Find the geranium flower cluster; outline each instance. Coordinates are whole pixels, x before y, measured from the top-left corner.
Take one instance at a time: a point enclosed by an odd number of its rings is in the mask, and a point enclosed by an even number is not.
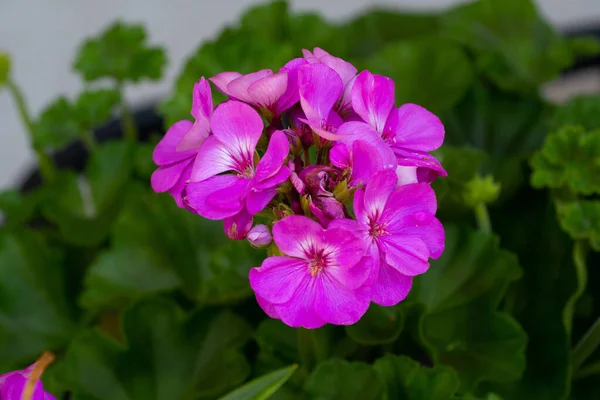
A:
[[[415,104],[394,105],[394,83],[392,79],[366,71],[359,72],[352,64],[317,48],[312,52],[304,50],[304,57],[291,60],[278,71],[263,70],[245,75],[234,72],[224,72],[208,79],[230,99],[214,107],[209,83],[204,77],[194,86],[192,111],[194,122],[182,121],[175,123],[155,149],[153,157],[159,167],[152,176],[152,186],[156,192],[169,191],[179,206],[208,219],[223,220],[226,234],[233,240],[247,239],[256,247],[268,247],[270,256],[260,266],[250,271],[249,279],[259,304],[268,315],[294,327],[317,328],[327,323],[344,325],[356,323],[372,303],[390,307],[403,300],[410,290],[413,277],[426,272],[430,258],[438,258],[444,249],[444,229],[436,217],[436,198],[430,184],[436,177],[447,175],[439,162],[428,153],[441,145],[444,137],[444,127],[435,115]]]

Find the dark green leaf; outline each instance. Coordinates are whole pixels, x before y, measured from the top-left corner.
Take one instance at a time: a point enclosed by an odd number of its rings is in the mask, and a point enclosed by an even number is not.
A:
[[[90,130],[105,122],[111,117],[113,109],[120,103],[120,94],[117,90],[101,89],[93,91],[85,91],[79,96],[73,108],[74,116],[82,130]]]
[[[556,206],[561,226],[573,239],[585,239],[589,240],[591,246],[595,251],[600,251],[600,201],[582,201],[558,202]]]
[[[430,270],[419,278],[414,295],[427,308],[422,327],[423,336],[435,349],[434,360],[455,368],[460,378],[463,390],[472,389],[478,382],[485,381],[503,382],[519,380],[525,367],[525,357],[526,335],[518,323],[506,313],[499,312],[497,308],[510,282],[520,278],[520,268],[514,254],[498,249],[496,237],[485,233],[461,229],[447,224],[446,229],[446,249],[441,258],[432,262]]]
[[[46,149],[55,150],[59,150],[79,138],[80,130],[73,113],[73,106],[66,98],[60,97],[43,111],[40,117],[34,126],[33,138],[34,146]]]
[[[294,373],[298,367],[296,364],[288,367],[280,369],[256,379],[250,382],[230,393],[222,397],[221,400],[268,400]]]
[[[124,247],[110,250],[105,252],[90,266],[86,277],[85,290],[80,301],[84,308],[111,307],[119,307],[122,302],[127,302],[151,294],[176,288],[180,285],[180,281],[167,263],[150,248],[136,247]]]
[[[433,368],[429,368],[421,365],[417,362],[408,357],[404,356],[387,355],[375,361],[374,367],[377,371],[385,383],[386,392],[389,399],[424,400],[447,400],[453,397],[456,393],[459,387],[459,381],[456,372],[450,368],[442,366],[437,366]]]
[[[79,49],[74,61],[74,68],[81,73],[86,81],[92,81],[102,78],[112,78],[119,82],[128,81],[138,82],[143,79],[157,80],[161,78],[166,62],[166,55],[162,48],[148,46],[147,42],[146,33],[142,25],[128,24],[118,21],[110,26],[96,37],[87,40]]]
[[[365,61],[365,67],[372,72],[391,77],[395,81],[396,89],[396,104],[415,103],[434,110],[438,111],[451,107],[460,100],[473,81],[473,72],[468,57],[462,49],[451,42],[436,38],[425,38],[427,39],[410,40],[393,43],[386,46]],[[408,75],[412,79],[405,79]],[[451,70],[452,74],[447,73]]]
[[[306,383],[306,390],[310,399],[315,400],[329,400],[333,399],[358,400],[380,400],[384,390],[384,385],[382,380],[372,366],[359,362],[349,362],[341,360],[331,360],[319,364]]]
[[[293,15],[289,15],[289,27],[291,44],[293,49],[307,49],[311,50],[315,47],[319,47],[338,57],[341,56],[340,52],[348,43],[344,37],[340,33],[340,29],[327,21],[320,15],[316,13],[305,13],[307,14]]]
[[[365,315],[356,323],[345,328],[348,335],[359,344],[370,346],[380,344],[393,343],[400,335],[404,326],[404,318],[400,309],[396,308],[379,306],[372,303]]]
[[[9,75],[11,67],[11,62],[10,58],[8,54],[2,51],[0,51],[0,87],[1,87],[7,82]]]
[[[16,231],[9,232],[0,229],[0,311],[0,371],[8,370],[35,359],[43,350],[60,348],[67,343],[74,331],[71,310],[67,302],[64,284],[67,278],[60,254],[48,247],[42,238],[32,233]]]
[[[238,349],[247,341],[250,329],[243,320],[231,313],[207,309],[187,316],[171,301],[155,300],[137,305],[123,315],[123,331],[127,341],[127,346],[121,346],[97,332],[86,332],[72,342],[64,360],[58,367],[57,377],[63,380],[65,386],[87,399],[143,400],[147,399],[166,400],[214,398],[243,382],[249,373],[249,367]]]
[[[152,159],[152,156],[156,143],[140,143],[136,146],[135,153],[135,169],[138,175],[143,179],[147,180],[148,182],[152,174],[157,168]]]
[[[575,193],[587,195],[600,192],[600,151],[600,130],[588,132],[581,127],[571,126],[565,126],[564,128],[548,136],[542,149],[534,155],[531,162],[533,170],[531,181],[532,186],[539,188],[543,187],[558,188],[566,187]]]
[[[8,227],[15,227],[23,224],[30,220],[35,211],[36,205],[35,199],[31,196],[25,195],[15,190],[7,190],[9,191],[0,192],[0,213],[3,217],[3,222],[0,223]]]

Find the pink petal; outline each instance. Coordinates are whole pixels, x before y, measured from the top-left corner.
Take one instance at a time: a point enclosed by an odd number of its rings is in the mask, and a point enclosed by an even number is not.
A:
[[[366,123],[357,121],[351,121],[345,123],[339,127],[337,134],[341,137],[340,141],[350,146],[356,141],[360,140],[368,143],[372,146],[377,149],[384,168],[395,168],[397,163],[396,158],[397,158],[392,149],[383,140],[375,129]]]
[[[191,159],[166,166],[162,166],[155,170],[151,177],[151,185],[153,190],[158,193],[167,191],[177,184],[183,172],[191,163]]]
[[[343,143],[337,143],[329,152],[330,161],[332,165],[343,170],[350,170],[352,167],[352,157],[347,145]]]
[[[162,165],[172,164],[190,157],[194,155],[196,152],[188,151],[177,151],[177,147],[182,139],[191,128],[193,124],[189,121],[183,120],[177,122],[172,126],[168,130],[164,136],[154,149],[152,158],[155,164]]]
[[[379,132],[383,132],[388,116],[394,105],[394,83],[392,79],[379,75],[372,74],[368,71],[363,71],[357,77],[352,90],[352,104],[354,111],[362,117],[365,121]]]
[[[274,175],[261,182],[255,182],[253,188],[257,190],[264,190],[274,188],[286,180],[287,180],[290,175],[290,170],[287,166],[282,166],[278,172]]]
[[[366,245],[363,240],[359,238],[353,230],[349,230],[338,225],[338,227],[333,227],[322,232],[321,235],[321,240],[327,244],[324,252],[330,260],[331,266],[327,267],[331,274],[337,277],[343,277],[344,271],[355,265],[362,258],[365,253]]]
[[[411,276],[419,275],[427,271],[429,267],[428,259],[429,253],[428,247],[420,237],[414,236],[390,235],[380,236],[381,241],[385,244],[385,249],[381,250],[385,253],[385,259],[388,264],[404,275]]]
[[[298,81],[301,106],[308,120],[319,123],[328,117],[330,112],[342,93],[343,89],[343,83],[341,78],[334,70],[323,64],[312,64],[301,66],[298,71]]]
[[[207,179],[226,171],[234,170],[236,167],[236,161],[229,151],[227,147],[214,136],[210,136],[204,141],[197,154],[195,159],[191,177],[192,182],[199,182]]]
[[[226,86],[232,81],[242,76],[242,74],[235,72],[222,72],[209,79],[217,88],[221,92],[229,96],[231,96]]]
[[[427,153],[408,150],[395,146],[392,147],[397,159],[398,165],[407,166],[414,166],[418,167],[417,174],[419,177],[419,169],[426,169],[431,171],[430,179],[426,182],[431,182],[438,176],[447,176],[447,173],[436,158]]]
[[[396,174],[398,177],[398,185],[401,186],[408,184],[415,183],[419,182],[417,175],[417,167],[409,166],[396,166]]]
[[[286,91],[288,84],[288,78],[287,73],[283,72],[283,73],[280,72],[260,79],[251,84],[248,88],[248,94],[250,97],[252,104],[274,111],[277,102]]]
[[[382,216],[382,220],[386,222],[390,230],[396,230],[404,226],[403,222],[406,217],[422,212],[433,215],[436,211],[437,207],[437,202],[435,193],[429,184],[421,183],[419,184],[415,183],[398,187],[388,199],[386,209]]]
[[[252,215],[248,213],[244,208],[240,212],[233,216],[224,219],[224,230],[226,234],[230,239],[237,240],[241,240],[245,239],[252,226],[253,219]]]
[[[253,103],[253,99],[249,92],[249,87],[254,83],[260,80],[273,74],[272,70],[268,69],[264,69],[259,71],[243,75],[235,79],[228,83],[227,88],[230,95],[234,97],[238,100],[248,103]]]
[[[412,286],[412,279],[414,278],[402,274],[384,262],[383,261],[380,265],[377,277],[371,288],[371,300],[375,303],[382,306],[394,306],[406,298]]]
[[[269,302],[260,296],[259,295],[255,295],[258,304],[269,317],[275,319],[280,319],[280,318],[275,309],[273,304]]]
[[[208,219],[218,220],[233,216],[242,210],[243,206],[242,202],[242,198],[245,194],[244,190],[247,185],[247,180],[238,177],[234,175],[219,175],[200,182],[192,182],[187,185],[186,190],[187,195],[186,199],[190,206],[196,210],[198,214]]]
[[[277,130],[271,136],[268,147],[264,155],[258,164],[254,178],[259,182],[271,177],[281,170],[283,164],[289,153],[290,147],[287,137],[283,131]]]
[[[279,71],[287,73],[287,85],[285,93],[278,100],[275,107],[275,114],[280,115],[295,104],[299,102],[298,73],[298,68],[303,65],[307,65],[307,61],[301,58],[297,58],[290,61]]]
[[[179,208],[186,208],[186,204],[184,202],[182,197],[184,190],[186,186],[186,182],[189,181],[191,174],[193,164],[191,161],[186,167],[182,173],[178,181],[168,190],[169,194],[173,197],[176,203]]]
[[[208,119],[200,119],[193,123],[191,128],[181,140],[175,149],[178,151],[197,150],[201,145],[205,139],[209,136],[210,132],[210,125]]]
[[[442,254],[445,246],[444,242],[445,238],[444,229],[440,221],[432,214],[425,212],[417,212],[411,215],[407,215],[398,223],[394,226],[390,226],[390,233],[397,235],[407,235],[419,237],[426,244],[429,251],[429,257],[436,259]]]
[[[256,214],[264,210],[265,208],[274,197],[277,193],[277,188],[269,188],[271,189],[257,190],[258,191],[252,190],[248,193],[246,200],[246,207],[249,213]]]
[[[356,191],[354,197],[353,206],[354,212],[356,219],[363,227],[368,228],[369,218],[366,212],[364,201],[365,192],[363,188],[359,187]]]
[[[302,281],[297,287],[295,292],[288,302],[281,304],[274,304],[275,311],[284,323],[292,327],[303,327],[309,329],[319,328],[327,323],[321,319],[315,310],[315,306],[316,288],[317,284],[315,279],[308,272],[308,268],[306,273]]]
[[[343,116],[347,118],[352,118],[356,116],[358,120],[363,121],[357,113],[353,113],[352,104],[352,95],[353,87],[356,79],[355,75],[349,82],[345,83],[345,87],[337,110]],[[349,114],[355,114],[352,116]]]
[[[383,170],[383,161],[377,149],[367,142],[360,140],[354,142],[352,146],[353,164],[351,178],[351,182],[352,186],[356,186],[360,184],[367,184],[375,174],[382,170]]]
[[[211,119],[211,129],[214,135],[228,150],[231,155],[237,160],[252,160],[253,158],[256,145],[262,134],[264,126],[263,122],[259,114],[250,106],[244,103],[236,101],[228,101],[219,105],[215,110]]]
[[[385,130],[396,134],[395,138],[397,146],[412,150],[421,151],[432,151],[440,147],[444,140],[444,126],[438,117],[424,108],[415,104],[409,104],[403,105],[395,111],[392,112],[386,125]]]
[[[345,86],[356,76],[357,70],[352,64],[340,58],[333,56],[327,52],[322,49],[317,47],[313,50],[314,54],[314,57],[318,58],[320,62],[328,66],[334,70],[341,78]]]
[[[330,278],[327,273],[322,273],[315,279],[316,283],[314,308],[320,318],[329,323],[340,325],[350,325],[355,323],[362,317],[369,307],[371,294],[369,288],[365,286],[352,290],[346,288],[334,279]]]
[[[367,214],[372,218],[374,218],[381,215],[391,194],[393,193],[396,187],[398,179],[394,170],[387,169],[380,172],[371,178],[366,187],[364,199],[364,204]]]
[[[302,49],[302,53],[304,58],[307,59],[311,59],[316,58],[311,51],[310,51],[306,49]]]
[[[319,237],[323,231],[322,227],[316,222],[304,216],[291,215],[275,223],[273,227],[273,237],[275,243],[282,253],[293,257],[302,258],[306,258],[311,249],[315,248],[321,244]]]
[[[296,290],[306,277],[310,275],[307,262],[303,260],[296,259],[289,257],[275,256],[266,258],[260,267],[251,269],[249,275],[250,285],[255,293],[269,302],[279,304],[288,302],[293,297]]]
[[[191,115],[197,120],[203,120],[208,121],[213,111],[213,105],[211,89],[208,81],[202,76],[199,81],[194,84]]]

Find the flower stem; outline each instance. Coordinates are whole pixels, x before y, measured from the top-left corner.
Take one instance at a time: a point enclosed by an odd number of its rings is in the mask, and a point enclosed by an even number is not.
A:
[[[81,135],[82,142],[83,142],[89,153],[90,153],[96,150],[98,146],[92,130],[85,130]]]
[[[41,147],[36,145],[34,137],[34,124],[31,118],[23,95],[20,89],[14,81],[9,78],[6,83],[9,92],[12,96],[18,111],[20,118],[28,133],[31,146],[36,153],[38,159],[39,169],[42,176],[45,181],[52,181],[56,174],[56,168],[52,159]]]
[[[309,148],[305,147],[303,148],[304,156],[305,166],[309,166],[310,164],[310,155]]]
[[[122,132],[125,139],[131,142],[136,142],[138,138],[137,127],[131,111],[125,99],[123,83],[119,82],[117,85],[117,87],[121,97],[121,120],[120,120]]]
[[[597,349],[600,344],[600,317],[586,333],[577,344],[572,352],[571,356],[572,370],[577,374],[581,372],[580,368],[588,357]]]
[[[600,361],[587,366],[580,369],[574,374],[573,379],[573,380],[577,380],[586,378],[590,376],[596,375],[600,375]]]
[[[491,233],[492,231],[491,223],[487,207],[486,207],[485,203],[482,202],[475,205],[474,210],[478,228],[482,231],[487,233]]]
[[[570,336],[572,328],[574,311],[576,303],[585,290],[587,278],[586,256],[587,252],[587,241],[583,240],[577,240],[574,245],[573,250],[573,260],[576,274],[577,288],[568,300],[563,312],[563,324],[569,336]],[[572,370],[575,371],[576,367]],[[579,346],[579,343],[576,348]]]
[[[46,368],[54,361],[55,357],[51,352],[45,351],[36,362],[33,367],[23,389],[21,399],[26,400],[30,400],[33,398],[34,392],[36,385],[41,377]]]

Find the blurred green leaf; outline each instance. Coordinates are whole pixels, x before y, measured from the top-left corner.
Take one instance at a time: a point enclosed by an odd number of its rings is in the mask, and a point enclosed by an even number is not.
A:
[[[88,163],[85,174],[82,178],[70,171],[62,172],[52,184],[44,189],[42,207],[43,215],[58,226],[61,233],[67,242],[83,246],[95,246],[105,240],[122,205],[122,194],[129,182],[133,161],[131,155],[133,146],[123,141],[113,141],[104,144],[95,151]]]
[[[391,77],[395,81],[396,89],[396,104],[415,103],[435,111],[439,111],[451,107],[461,99],[473,81],[473,71],[469,60],[466,54],[462,49],[451,42],[437,38],[420,39],[401,41],[389,44],[364,61],[364,67],[375,73]],[[405,79],[408,75],[412,79]],[[447,73],[453,71],[451,75]]]
[[[148,182],[152,174],[157,168],[152,159],[152,155],[156,144],[155,142],[146,142],[137,144],[135,151],[135,169],[137,174]]]
[[[56,368],[55,376],[77,395],[87,399],[141,400],[152,399],[160,400],[197,399],[213,399],[244,381],[249,374],[249,366],[239,350],[248,339],[251,330],[242,319],[229,312],[209,309],[186,315],[171,301],[155,299],[135,306],[123,315],[123,329],[127,345],[120,345],[97,331],[90,331],[82,334],[71,343],[65,358]]]
[[[404,356],[387,355],[375,361],[374,367],[385,383],[387,399],[426,400],[447,400],[451,398],[456,394],[459,387],[459,381],[456,372],[450,368],[442,366],[437,366],[433,368],[429,368],[421,365],[417,362],[408,357]]]
[[[9,75],[11,67],[11,61],[9,56],[7,52],[0,51],[0,87],[1,87],[7,82]]]
[[[120,103],[120,93],[116,90],[102,89],[91,91],[85,91],[80,94],[74,106],[73,111],[74,117],[77,121],[81,129],[92,129],[105,122],[111,117],[113,109]]]
[[[400,309],[391,307],[382,307],[372,303],[364,316],[356,323],[345,327],[347,335],[360,344],[370,346],[382,344],[392,343],[397,340],[401,333],[404,326],[404,317]]]
[[[531,163],[533,170],[531,181],[532,186],[539,188],[544,187],[557,188],[568,187],[572,192],[587,195],[600,192],[600,151],[600,130],[588,132],[581,127],[567,126],[559,131],[549,134],[541,150],[533,156]]]
[[[16,190],[8,190],[0,192],[0,221],[0,225],[3,225],[7,227],[15,227],[23,225],[30,220],[34,213],[36,208],[36,202],[34,196],[23,194]]]
[[[306,390],[310,399],[319,400],[340,399],[355,400],[380,400],[384,392],[384,385],[382,380],[373,367],[367,364],[359,362],[349,362],[342,360],[330,360],[319,364],[307,381],[306,386]]]
[[[72,321],[72,311],[66,297],[65,284],[67,277],[61,254],[48,246],[42,237],[30,232],[0,229],[0,344],[0,371],[8,371],[36,359],[43,350],[62,348],[70,339],[75,327]]]
[[[167,60],[164,50],[159,47],[148,46],[144,27],[139,24],[127,24],[121,21],[117,21],[108,27],[96,37],[86,40],[81,46],[78,51],[73,65],[75,70],[81,73],[85,81],[92,81],[102,78],[112,78],[119,82],[129,81],[137,82],[143,79],[157,80],[161,78]]]
[[[291,15],[288,17],[289,21],[288,26],[292,48],[296,51],[303,49],[312,51],[314,47],[319,47],[339,57],[346,47],[348,47],[348,41],[341,32],[339,27],[335,26],[320,15],[316,13],[310,13]],[[297,57],[301,57],[300,53],[298,53]]]
[[[558,201],[556,205],[558,215],[561,227],[574,239],[584,239],[589,240],[591,247],[596,251],[600,251],[600,201],[583,201],[574,201],[566,202]]]
[[[221,400],[267,400],[292,376],[298,367],[297,365],[293,365],[278,370],[253,380],[232,392],[222,397]]]
[[[80,130],[73,113],[73,106],[65,97],[60,97],[44,109],[34,126],[33,137],[34,146],[46,149],[55,150],[59,150],[79,138]]]
[[[497,238],[492,235],[446,225],[446,248],[444,254],[437,260],[432,261],[430,270],[419,278],[415,294],[417,299],[426,306],[427,310],[423,318],[422,335],[435,348],[434,361],[456,368],[463,390],[470,390],[481,381],[505,382],[519,380],[525,367],[525,350],[527,337],[520,325],[510,315],[498,311],[499,304],[510,282],[519,278],[521,273],[515,254],[498,249]]]
[[[595,130],[600,129],[600,96],[596,95],[582,95],[572,99],[564,105],[558,107],[553,115],[549,128],[550,131],[557,131],[566,126],[580,126],[587,130]]]
[[[539,85],[556,77],[566,67],[572,63],[580,47],[571,47],[570,42],[556,33],[537,11],[532,0],[480,0],[475,2],[459,6],[445,13],[441,18],[442,24],[441,35],[456,41],[468,47],[475,57],[477,68],[493,81],[497,86],[505,90],[520,92],[535,92]]]

